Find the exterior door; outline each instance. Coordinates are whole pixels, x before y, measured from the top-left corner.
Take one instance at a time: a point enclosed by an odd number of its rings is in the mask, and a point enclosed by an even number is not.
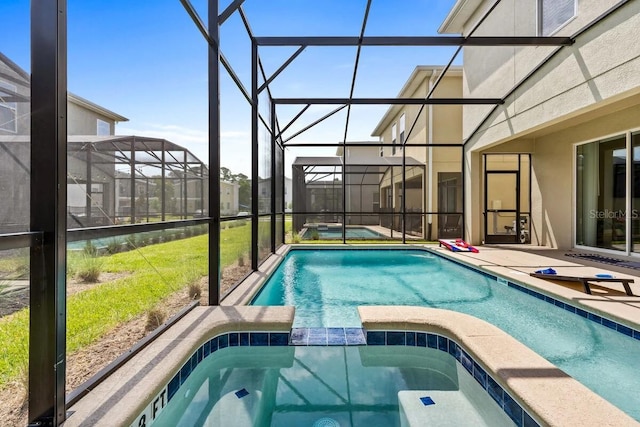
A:
[[[519,195],[520,181],[520,173],[517,171],[485,171],[485,213],[484,215],[485,243],[521,243],[520,234],[521,234],[520,213],[520,199]]]

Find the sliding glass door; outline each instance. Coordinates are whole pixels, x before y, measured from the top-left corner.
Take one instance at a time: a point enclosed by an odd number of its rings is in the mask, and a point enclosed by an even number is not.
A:
[[[628,188],[626,134],[610,139],[583,144],[577,147],[576,169],[576,245],[586,246],[627,252],[627,189]]]

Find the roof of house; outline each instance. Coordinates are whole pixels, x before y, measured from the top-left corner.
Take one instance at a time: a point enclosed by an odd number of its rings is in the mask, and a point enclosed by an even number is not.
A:
[[[365,146],[360,148],[369,148],[373,147],[371,144],[380,145],[379,141],[378,141],[372,140],[374,141],[348,141],[348,144],[362,144]],[[343,146],[339,146],[336,150],[336,156],[342,156],[344,147]],[[366,146],[366,144],[370,144],[369,146]]]
[[[105,108],[86,99],[72,93],[68,91],[68,101],[84,108],[88,109],[108,118],[117,122],[124,122],[129,121],[129,119],[114,112]]]
[[[403,166],[403,161],[402,157],[367,157],[359,159],[355,158],[348,162],[347,166]],[[343,166],[343,161],[342,157],[297,157],[292,164],[295,166]],[[411,157],[405,157],[405,166],[417,166],[422,165],[422,163]]]
[[[68,101],[82,107],[92,111],[117,122],[122,122],[129,121],[129,119],[103,107],[75,94],[68,92]],[[4,64],[23,80],[25,85],[30,84],[30,75],[8,57],[0,52],[0,62],[4,63]],[[28,101],[28,97],[23,99],[16,99],[19,101]],[[15,77],[5,76],[5,78],[11,78],[15,79]],[[17,94],[10,94],[16,96],[20,96]]]
[[[438,30],[439,33],[450,34],[462,34],[464,26],[471,17],[483,2],[485,0],[457,0]]]
[[[441,65],[420,65],[415,68],[398,94],[397,98],[407,97],[411,97],[422,82],[433,75],[438,76],[441,71],[445,68]],[[391,122],[405,106],[401,105],[391,105],[385,114],[372,132],[371,136],[380,136],[384,130],[388,127]],[[450,66],[446,74],[447,77],[462,76],[462,66]]]

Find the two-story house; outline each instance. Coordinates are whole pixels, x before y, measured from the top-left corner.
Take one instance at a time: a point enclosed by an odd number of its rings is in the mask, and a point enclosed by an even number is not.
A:
[[[462,94],[466,97],[501,97],[505,103],[497,106],[466,105],[463,110],[463,127],[465,182],[465,237],[472,242],[518,242],[525,231],[531,243],[564,249],[575,247],[631,254],[640,250],[640,77],[640,45],[637,41],[640,24],[640,2],[615,0],[503,0],[491,13],[485,14],[495,2],[487,0],[458,0],[441,26],[440,33],[468,35],[478,25],[472,36],[569,36],[574,44],[561,46],[464,47]]]

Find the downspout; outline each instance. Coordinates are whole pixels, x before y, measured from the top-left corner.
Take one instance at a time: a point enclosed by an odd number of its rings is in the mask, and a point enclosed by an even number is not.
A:
[[[433,152],[433,148],[431,144],[433,143],[433,105],[429,103],[428,108],[428,155],[427,153],[428,162],[427,199],[428,223],[428,240],[432,240],[432,223],[433,217],[432,213],[433,207],[433,174],[432,176],[433,162],[432,158]],[[433,87],[436,76],[436,70],[435,67],[429,80],[429,88],[428,93],[430,93]]]

